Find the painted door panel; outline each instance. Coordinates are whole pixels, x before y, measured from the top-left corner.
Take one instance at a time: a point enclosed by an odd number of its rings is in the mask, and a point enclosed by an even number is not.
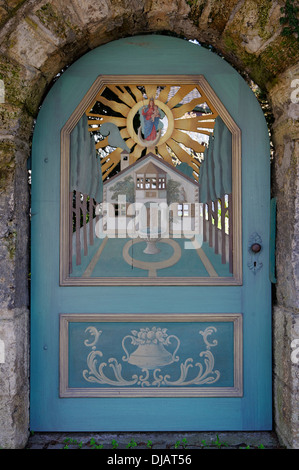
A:
[[[32,158],[32,229],[31,366],[31,428],[37,431],[180,430],[265,430],[272,428],[271,377],[271,285],[269,279],[269,248],[270,164],[268,132],[263,114],[256,99],[246,83],[225,61],[199,46],[164,36],[146,36],[126,39],[107,44],[88,53],[70,67],[53,86],[41,107],[34,135]],[[203,75],[242,132],[242,285],[145,285],[82,285],[60,286],[60,220],[61,130],[99,75],[179,75],[183,69],[184,75]],[[136,337],[143,325],[151,330],[160,327],[173,337],[152,365],[170,375],[169,382],[181,381],[172,393],[172,385],[147,386],[145,372],[132,363],[128,370],[129,359],[138,348],[130,339],[125,341],[125,350],[108,347],[105,335],[120,345],[126,336]],[[184,397],[180,386],[197,375],[180,375],[180,364],[192,364],[195,371],[196,360],[205,368],[204,356],[199,353],[210,351],[215,361],[212,370],[226,369],[224,358],[229,362],[230,371],[223,383],[190,385]],[[105,396],[101,391],[110,387],[108,383],[82,381],[82,371],[87,368],[87,356],[97,351],[97,366],[105,360],[107,364],[102,371],[122,393]],[[188,328],[194,329],[200,324],[196,336],[201,342],[192,361],[185,363],[189,358]],[[239,360],[238,393],[232,393],[232,371]],[[250,250],[250,244],[259,235],[263,249],[256,257]],[[214,325],[218,331],[205,337],[199,333]],[[119,375],[110,365],[112,357],[122,366]],[[85,332],[89,326],[101,332],[96,343],[96,337]],[[178,343],[174,337],[179,339],[178,361],[169,359]],[[215,396],[215,391],[223,384],[226,396]],[[119,386],[123,379],[134,382],[125,394],[127,385]],[[235,320],[229,324],[221,321],[231,317]],[[210,396],[201,396],[204,388]],[[234,337],[242,342],[234,345]],[[141,379],[135,381],[137,370]],[[78,375],[77,363],[82,364]],[[215,338],[218,346],[211,346]],[[192,396],[195,388],[199,396]]]

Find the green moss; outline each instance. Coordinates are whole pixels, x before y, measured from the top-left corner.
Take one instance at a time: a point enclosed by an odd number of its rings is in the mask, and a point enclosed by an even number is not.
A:
[[[14,7],[10,7],[7,3],[2,2],[2,3],[1,7],[6,11],[6,15],[4,15],[0,22],[0,27],[4,25],[9,19],[15,15],[17,11],[27,0],[20,0]]]
[[[0,168],[1,166],[1,155],[6,155],[9,153],[10,153],[15,150],[15,146],[13,142],[9,141],[1,141],[0,144]]]
[[[61,37],[65,37],[65,23],[63,19],[58,16],[57,11],[56,12],[50,2],[45,4],[40,9],[36,11],[36,15],[44,25],[48,27],[55,32],[55,34]]]
[[[227,53],[231,53],[235,55],[243,65],[250,75],[253,80],[258,83],[261,88],[265,89],[274,82],[276,77],[299,60],[299,55],[298,40],[293,36],[283,37],[279,36],[264,49],[260,55],[248,53],[243,47],[240,41],[238,33],[229,33],[231,34],[226,33],[223,37],[224,45]]]
[[[11,178],[12,173],[15,166],[15,160],[14,156],[15,152],[15,146],[13,142],[6,140],[2,140],[0,143],[0,192],[4,191],[7,187],[7,183]]]
[[[278,74],[282,72],[292,65],[298,61],[299,57],[299,52],[298,43],[297,39],[293,36],[287,37],[282,37],[280,36],[267,47],[262,53],[260,57],[262,61],[265,65],[271,74],[273,78]]]
[[[16,250],[16,246],[17,234],[15,230],[11,232],[10,231],[9,235],[5,237],[4,242],[8,251],[9,257],[12,261],[14,259]]]
[[[271,33],[265,31],[265,28],[269,20],[269,13],[272,6],[272,1],[270,0],[262,0],[258,2],[258,14],[259,32],[260,36],[265,40],[270,38],[271,37]]]
[[[225,48],[226,46],[227,51],[231,51],[233,52],[237,50],[238,49],[236,44],[231,36],[224,36],[223,41],[224,39]]]
[[[8,60],[6,57],[2,56],[0,59],[0,73],[1,77],[4,81],[5,89],[5,101],[11,104],[16,105],[20,105],[22,102],[22,98],[21,96],[23,92],[22,88],[21,77],[20,78],[21,72],[21,68],[19,65]]]
[[[286,0],[285,6],[281,8],[281,12],[284,15],[280,18],[280,22],[284,27],[281,34],[288,37],[292,36],[296,38],[299,43],[299,4],[297,0]]]
[[[67,30],[72,29],[70,30],[77,31],[80,29],[78,27],[73,25],[49,3],[45,3],[40,9],[36,11],[36,15],[43,24],[52,31],[59,37],[64,38],[67,36]]]
[[[37,30],[38,28],[37,22],[36,24],[32,19],[33,18],[26,17],[25,20],[33,29]]]
[[[259,84],[262,89],[266,89],[266,85],[272,78],[271,72],[263,62],[261,59],[261,57],[254,54],[249,53],[243,48],[237,35],[235,37],[233,34],[229,35],[228,34],[223,37],[226,52],[231,53],[235,55],[254,81]]]
[[[186,2],[190,7],[189,19],[197,26],[199,26],[200,18],[207,3],[207,0],[187,0]]]

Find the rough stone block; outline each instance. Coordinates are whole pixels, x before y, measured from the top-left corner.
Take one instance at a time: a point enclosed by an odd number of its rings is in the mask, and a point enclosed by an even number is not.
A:
[[[28,319],[29,315],[27,310],[18,310],[13,312],[6,312],[1,310],[2,318],[0,324],[0,338],[4,344],[4,361],[0,365],[0,447],[5,448],[23,448],[28,438],[29,406],[29,381],[28,377],[29,357],[28,352],[29,342]]]
[[[278,433],[286,446],[293,448],[299,448],[299,315],[283,308],[275,307],[274,313],[274,395],[275,423]]]

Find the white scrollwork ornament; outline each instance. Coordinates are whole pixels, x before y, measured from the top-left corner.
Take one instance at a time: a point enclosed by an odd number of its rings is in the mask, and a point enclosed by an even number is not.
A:
[[[212,334],[212,333],[217,331],[217,329],[215,327],[211,326],[209,327],[208,327],[203,331],[198,332],[203,336],[203,338],[208,350],[211,349],[209,348],[215,346],[219,343],[218,342],[217,340],[213,340],[213,342],[211,343],[208,342],[207,337]]]
[[[116,358],[109,358],[107,362],[101,362],[104,353],[94,350],[97,341],[102,332],[97,330],[93,327],[88,327],[85,331],[95,336],[95,340],[92,342],[84,341],[85,345],[93,348],[87,358],[87,363],[88,369],[83,371],[83,376],[85,380],[90,382],[114,386],[130,386],[137,385],[142,387],[181,386],[212,384],[219,380],[220,376],[220,372],[214,369],[214,357],[210,350],[218,344],[217,339],[210,343],[207,338],[218,330],[212,326],[207,327],[204,331],[198,331],[202,336],[207,349],[200,352],[199,356],[203,358],[204,365],[200,362],[194,363],[193,357],[188,358],[172,371],[172,375],[179,373],[177,378],[172,377],[168,374],[163,375],[160,368],[179,362],[179,358],[176,354],[180,346],[180,341],[176,335],[167,335],[167,329],[154,326],[151,328],[146,327],[139,330],[132,330],[130,335],[126,335],[122,340],[122,346],[126,355],[122,357],[122,361],[141,368],[141,374],[133,374],[130,379],[124,378],[122,364],[119,363]],[[124,344],[129,339],[131,346],[138,346],[130,353]],[[172,339],[177,343],[173,352],[169,351],[166,347],[171,346],[173,348]]]
[[[98,330],[94,327],[90,326],[86,328],[85,332],[89,332],[93,337],[94,335],[94,339],[91,343],[87,340],[84,341],[85,346],[90,347],[92,347],[92,349],[96,349],[96,344],[100,335],[102,334],[102,330]]]

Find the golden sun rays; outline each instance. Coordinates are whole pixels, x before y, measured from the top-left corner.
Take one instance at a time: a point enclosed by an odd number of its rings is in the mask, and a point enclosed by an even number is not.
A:
[[[197,84],[156,84],[151,83],[140,85],[132,84],[120,85],[108,84],[102,88],[91,105],[86,112],[89,129],[95,136],[95,146],[101,158],[102,176],[104,180],[110,177],[118,170],[122,152],[124,148],[129,149],[129,164],[133,163],[148,152],[154,153],[174,166],[186,163],[193,169],[193,179],[198,180],[199,169],[201,161],[210,136],[213,131],[215,120],[218,114],[207,97]],[[142,118],[142,111],[149,108],[150,102],[154,103],[158,113],[156,123],[155,138],[143,136]],[[117,138],[112,139],[112,132],[106,130],[110,126]]]

